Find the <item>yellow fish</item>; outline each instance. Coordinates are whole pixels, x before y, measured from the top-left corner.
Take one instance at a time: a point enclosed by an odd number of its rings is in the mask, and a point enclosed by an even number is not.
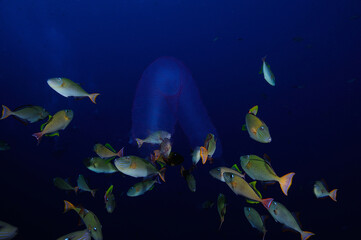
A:
[[[322,181],[316,181],[314,185],[314,193],[317,198],[322,198],[327,197],[329,196],[333,201],[337,202],[336,198],[338,189],[335,189],[330,192],[329,193],[325,185]]]
[[[61,95],[65,97],[89,97],[92,102],[96,104],[96,98],[101,94],[97,93],[88,94],[79,84],[75,83],[69,79],[65,78],[52,78],[47,80],[47,82],[50,87]]]
[[[226,201],[225,196],[221,193],[220,193],[217,199],[217,208],[220,218],[220,223],[219,230],[220,230],[224,221],[224,219],[226,212]]]
[[[246,116],[246,127],[249,134],[251,138],[259,142],[264,143],[270,143],[272,139],[271,138],[268,127],[267,126],[263,121],[259,119],[256,115],[258,111],[258,107],[257,105],[255,106],[249,110],[249,112]]]
[[[104,159],[105,158],[118,157],[116,156],[121,157],[123,156],[124,148],[124,147],[117,152],[112,148],[110,144],[107,144],[103,145],[99,143],[94,145],[94,150],[97,154],[100,157]]]

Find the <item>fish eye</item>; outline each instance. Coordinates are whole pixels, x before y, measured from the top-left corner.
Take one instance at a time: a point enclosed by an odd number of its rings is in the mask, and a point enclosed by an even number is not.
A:
[[[92,229],[95,231],[97,231],[97,228],[95,227]]]
[[[220,168],[217,168],[217,171],[220,171]]]
[[[261,125],[260,130],[264,130],[264,126],[262,126]]]

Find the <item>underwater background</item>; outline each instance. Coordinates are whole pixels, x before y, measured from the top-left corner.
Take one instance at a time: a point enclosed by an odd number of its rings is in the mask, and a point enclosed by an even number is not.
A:
[[[19,232],[15,239],[55,239],[70,232],[83,229],[78,223],[78,216],[73,212],[63,214],[63,200],[82,205],[96,214],[101,222],[104,239],[232,239],[262,239],[256,229],[252,228],[244,216],[243,206],[256,207],[262,216],[269,213],[261,206],[248,204],[243,197],[236,196],[225,184],[209,176],[209,170],[218,166],[231,166],[239,161],[240,155],[267,153],[272,160],[272,165],[281,176],[292,171],[296,173],[287,196],[283,195],[278,185],[258,188],[264,197],[271,197],[285,205],[290,211],[299,212],[302,229],[315,232],[311,239],[337,239],[357,236],[361,211],[359,206],[361,110],[361,2],[357,0],[339,1],[286,0],[272,1],[262,0],[244,1],[120,0],[97,1],[93,0],[0,0],[0,103],[12,108],[27,104],[41,105],[52,114],[62,109],[72,109],[75,117],[66,130],[60,132],[60,137],[44,138],[38,147],[32,134],[39,131],[41,123],[24,125],[10,118],[0,121],[0,139],[9,143],[12,149],[0,152],[0,220],[18,227]],[[132,107],[139,80],[147,67],[161,56],[172,56],[180,60],[190,70],[209,117],[217,130],[222,151],[212,164],[198,164],[193,174],[197,182],[197,192],[190,192],[180,172],[180,166],[169,167],[166,172],[166,181],[142,196],[131,198],[124,194],[138,179],[118,174],[98,174],[90,171],[83,165],[83,159],[94,156],[93,144],[109,142],[117,150],[124,146],[126,155],[140,153],[136,145],[129,143],[132,120]],[[95,105],[88,99],[78,100],[63,97],[48,87],[46,80],[55,77],[66,77],[78,83],[88,91],[101,93]],[[248,110],[255,105],[259,106],[259,116],[266,122],[272,136],[272,143],[264,144],[254,141],[242,129]],[[75,185],[78,174],[84,175],[91,187],[99,189],[94,198],[88,193],[65,192],[54,187],[53,177],[70,178],[71,184]],[[185,157],[183,165],[188,169],[191,165],[191,145],[178,125],[172,137],[173,149]],[[282,226],[270,217],[265,223],[268,231],[265,239],[300,239],[299,233],[282,232]],[[217,208],[202,209],[201,204],[207,200],[216,201],[219,192],[225,194],[228,205],[224,223],[220,231]],[[331,189],[339,189],[337,203],[329,199],[316,199],[313,193],[313,183],[324,178]],[[117,206],[113,214],[107,213],[104,206],[103,193],[113,183]],[[269,85],[259,73],[264,55],[276,78],[276,87]]]

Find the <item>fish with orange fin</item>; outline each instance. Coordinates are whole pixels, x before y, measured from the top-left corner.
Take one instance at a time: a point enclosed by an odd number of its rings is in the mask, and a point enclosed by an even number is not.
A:
[[[99,143],[98,143],[96,144],[95,144],[93,149],[97,154],[100,157],[104,159],[115,157],[122,157],[124,153],[124,147],[117,152],[114,149],[111,145],[107,143],[108,144],[103,145]]]
[[[223,175],[224,179],[227,184],[236,195],[240,195],[250,200],[256,201],[257,202],[261,202],[266,209],[268,209],[273,200],[272,198],[262,199],[256,191],[252,188],[250,184],[249,184],[241,177],[232,173],[226,172]]]
[[[324,181],[316,181],[314,185],[314,193],[317,198],[324,198],[329,196],[333,201],[337,202],[336,197],[337,197],[337,193],[338,189],[335,189],[329,192],[326,187]]]
[[[264,224],[265,215],[261,217],[257,211],[254,208],[250,207],[244,207],[244,213],[247,219],[253,228],[255,228],[263,234],[262,240],[264,240],[267,231]]]
[[[139,148],[144,144],[142,143],[157,144],[161,144],[165,138],[170,139],[171,139],[171,134],[165,131],[159,130],[161,131],[156,131],[152,133],[146,138],[144,139],[136,138],[136,141],[138,145],[138,149]]]
[[[206,138],[205,142],[204,143],[204,147],[207,149],[208,153],[208,159],[212,161],[213,160],[213,156],[216,150],[216,139],[214,135],[214,134],[209,133]]]
[[[19,107],[12,111],[6,106],[2,104],[2,115],[0,119],[1,120],[2,120],[10,116],[12,116],[19,120],[25,124],[29,123],[27,122],[33,123],[46,118],[49,114],[43,107],[39,106],[30,105],[26,105]]]
[[[86,227],[90,232],[91,236],[96,240],[101,240],[103,239],[102,232],[102,225],[101,225],[99,220],[95,214],[91,211],[83,208],[77,207],[76,207],[71,203],[68,201],[64,200],[64,213],[69,212],[67,211],[73,210],[78,213],[78,214],[84,223]]]
[[[283,192],[287,197],[288,191],[292,183],[293,177],[296,174],[293,172],[289,173],[281,177],[278,176],[273,169],[270,164],[270,158],[265,153],[264,157],[267,159],[263,159],[255,155],[249,155],[241,156],[240,159],[241,166],[248,176],[249,176],[254,180],[263,181],[267,182],[270,181],[274,181],[279,182],[281,188]]]
[[[97,189],[90,189],[83,175],[79,174],[77,181],[78,186],[80,190],[90,192],[93,197],[95,197],[95,192],[96,194]]]
[[[52,78],[47,80],[48,85],[54,90],[61,95],[65,97],[74,97],[78,98],[89,97],[90,100],[95,104],[96,104],[96,98],[101,94],[97,93],[94,93],[90,94],[87,92],[78,84],[69,79],[65,78]]]
[[[192,173],[190,172],[192,172],[194,168],[193,165],[190,169],[186,170],[185,170],[183,166],[181,166],[181,171],[180,169],[181,174],[185,179],[187,182],[188,188],[189,186],[190,191],[195,192],[196,190],[196,181]]]
[[[246,120],[246,129],[248,132],[251,138],[259,142],[264,143],[270,143],[272,139],[270,135],[269,130],[266,124],[256,116],[258,112],[258,105],[252,107],[246,115],[245,122]]]
[[[227,204],[226,205],[226,200],[225,196],[221,193],[218,195],[217,202],[217,208],[220,218],[220,225],[218,230],[220,230],[223,224],[226,212],[226,208]]]
[[[286,207],[282,204],[278,202],[274,201],[273,200],[268,209],[268,210],[276,222],[279,222],[292,229],[300,233],[301,234],[301,238],[302,240],[306,240],[315,234],[311,232],[307,231],[303,231],[300,226],[296,219]]]

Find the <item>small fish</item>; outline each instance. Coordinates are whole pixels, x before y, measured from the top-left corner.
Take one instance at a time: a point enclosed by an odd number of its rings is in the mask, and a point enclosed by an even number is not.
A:
[[[10,150],[10,147],[8,143],[4,141],[1,141],[0,139],[0,151],[5,151]]]
[[[271,198],[263,199],[259,197],[259,196],[251,186],[241,177],[237,175],[231,173],[225,172],[223,175],[226,183],[236,195],[240,195],[246,198],[257,202],[261,202],[266,209],[268,209],[270,205],[270,203],[274,200]]]
[[[73,232],[59,238],[56,240],[91,240],[91,234],[89,230],[87,229],[85,229],[85,230]]]
[[[117,152],[112,148],[110,144],[107,144],[103,145],[99,143],[94,145],[94,150],[97,154],[100,157],[104,159],[114,157],[122,157],[124,152],[124,147]]]
[[[246,127],[249,134],[251,138],[259,142],[264,143],[270,143],[272,139],[271,138],[268,127],[267,126],[263,121],[259,119],[256,115],[258,111],[258,105],[257,105],[253,107],[252,107],[246,115],[246,120],[245,118],[246,123]]]
[[[202,208],[204,209],[208,209],[213,207],[215,203],[213,201],[209,200],[206,201],[202,203]]]
[[[322,198],[327,197],[329,196],[333,201],[337,202],[336,198],[338,189],[335,189],[330,192],[329,193],[325,185],[322,181],[316,181],[314,185],[314,193],[317,198]]]
[[[118,158],[113,161],[115,165],[118,170],[126,175],[134,177],[150,177],[154,176],[158,174],[161,178],[164,182],[165,180],[164,176],[165,168],[162,168],[162,169],[158,171],[156,167],[148,161],[142,158],[135,156],[123,156],[125,157]]]
[[[167,139],[171,139],[171,134],[165,131],[158,131],[151,133],[147,138],[143,139],[136,138],[137,143],[139,148],[144,144],[142,143],[156,144],[160,144],[162,143],[164,139],[169,138]]]
[[[89,97],[91,101],[95,104],[96,102],[96,98],[101,94],[97,93],[88,94],[79,84],[75,83],[69,79],[65,78],[52,78],[47,80],[48,85],[54,90],[61,95],[65,97]]]
[[[118,170],[111,161],[112,159],[103,159],[99,157],[91,157],[93,158],[88,158],[83,160],[84,165],[90,170],[97,173],[114,173],[118,172]]]
[[[225,182],[223,175],[226,172],[232,173],[233,174],[238,175],[243,178],[245,178],[245,174],[242,174],[239,169],[237,165],[236,164],[231,167],[233,168],[221,167],[215,168],[209,171],[210,175],[215,178],[223,182]]]
[[[75,207],[74,205],[69,202],[65,200],[64,201],[64,213],[70,211],[68,210],[73,210],[78,213],[78,214],[84,223],[87,229],[90,230],[91,236],[96,240],[101,240],[103,239],[102,232],[102,226],[99,221],[97,217],[92,211],[82,208]]]
[[[206,138],[205,142],[204,143],[204,147],[207,149],[208,153],[208,158],[212,159],[214,152],[215,154],[216,148],[216,140],[214,135],[210,133],[209,133]]]
[[[104,196],[104,200],[106,205],[105,207],[108,213],[112,213],[114,210],[116,205],[115,198],[114,194],[112,193],[113,191],[114,186],[112,185],[111,185],[106,192]]]
[[[289,173],[281,177],[278,176],[273,169],[270,164],[270,162],[255,155],[246,155],[240,157],[240,161],[242,169],[246,172],[246,174],[254,180],[263,181],[275,181],[279,183],[283,193],[287,196],[290,187],[292,183],[293,177],[296,174],[293,172]]]
[[[220,230],[224,221],[224,219],[226,212],[226,200],[225,196],[221,193],[218,195],[217,202],[217,208],[220,218],[220,225],[218,230]]]
[[[155,183],[158,182],[159,184],[159,182],[156,177],[156,179],[151,179],[147,180],[137,183],[131,187],[130,188],[127,193],[127,196],[132,197],[134,197],[142,195],[148,191],[151,190]]]
[[[169,138],[164,138],[160,145],[160,153],[163,157],[167,159],[169,156],[171,152],[172,148],[172,144]]]
[[[2,221],[0,221],[0,239],[3,240],[9,240],[13,238],[17,235],[17,231],[18,231],[17,227],[15,227],[9,224]]]
[[[185,179],[187,182],[188,188],[189,186],[190,191],[195,192],[196,190],[196,181],[194,177],[191,173],[193,171],[193,167],[192,166],[189,170],[185,170],[183,166],[181,166],[181,171],[180,169],[181,174]]]
[[[262,68],[260,72],[261,75],[263,72],[264,78],[271,86],[275,86],[275,78],[270,68],[270,65],[267,64],[265,60],[266,58],[267,57],[263,57],[262,60],[263,63]]]
[[[83,175],[79,174],[77,181],[77,184],[80,190],[89,192],[91,193],[94,198],[95,196],[95,191],[96,193],[97,189],[90,189]]]
[[[254,208],[250,207],[244,207],[244,213],[247,219],[253,228],[255,228],[259,231],[263,233],[263,237],[262,239],[264,240],[265,236],[267,231],[264,225],[264,220]]]
[[[37,139],[38,143],[39,144],[42,137],[45,135],[51,134],[56,132],[60,130],[64,130],[69,124],[72,121],[73,117],[73,111],[71,110],[62,110],[58,112],[54,115],[54,116],[50,118],[46,124],[45,124],[43,129],[41,129],[41,132],[35,133],[31,136],[33,136]]]
[[[272,201],[268,210],[277,223],[278,222],[279,222],[292,229],[300,233],[301,235],[301,239],[304,240],[308,239],[310,237],[315,234],[311,232],[301,230],[301,229],[298,223],[293,215],[289,211],[285,206],[278,202],[274,201]]]
[[[46,118],[49,114],[43,107],[39,106],[27,105],[16,108],[13,112],[7,106],[3,105],[2,106],[2,115],[0,119],[1,120],[2,120],[10,116],[12,116],[18,119],[23,122],[23,120],[25,124],[28,122],[33,123]]]
[[[200,148],[199,146],[195,148],[192,153],[192,159],[193,165],[196,165],[199,161],[201,158],[200,152]]]
[[[77,192],[79,188],[80,187],[73,187],[65,180],[59,177],[57,177],[53,179],[53,182],[56,187],[62,190],[76,191],[74,192],[77,193]]]

